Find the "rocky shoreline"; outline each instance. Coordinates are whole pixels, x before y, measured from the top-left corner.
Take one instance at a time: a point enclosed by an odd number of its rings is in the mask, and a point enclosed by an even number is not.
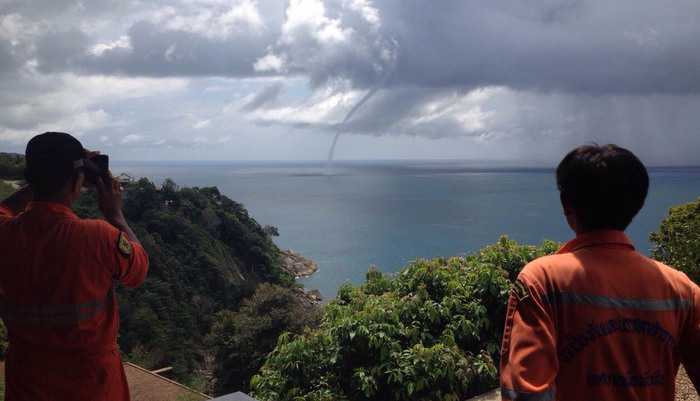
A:
[[[280,250],[281,265],[282,269],[297,279],[310,276],[318,270],[318,265],[313,261],[292,250]],[[321,304],[322,300],[321,293],[317,290],[309,290],[302,288],[296,288],[297,295],[305,307],[314,308]]]
[[[284,270],[296,278],[308,277],[315,273],[318,269],[318,265],[313,261],[291,250],[281,250],[280,252],[282,268]]]

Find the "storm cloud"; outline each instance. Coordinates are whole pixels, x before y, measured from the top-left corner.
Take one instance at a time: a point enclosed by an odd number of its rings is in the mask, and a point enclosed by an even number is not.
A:
[[[671,4],[656,1],[536,0],[471,1],[457,0],[294,0],[94,1],[5,1],[0,7],[0,85],[13,88],[18,97],[0,96],[6,107],[0,114],[0,140],[19,140],[50,121],[69,121],[73,115],[90,116],[83,129],[88,137],[98,126],[113,131],[110,136],[140,135],[135,131],[153,129],[154,114],[198,128],[196,135],[176,129],[178,137],[154,138],[152,144],[189,142],[197,138],[203,146],[237,134],[230,132],[232,124],[257,132],[308,131],[329,141],[346,113],[371,90],[377,92],[342,128],[345,133],[373,136],[419,137],[435,139],[458,138],[475,147],[508,149],[512,157],[545,159],[585,140],[626,143],[656,163],[698,163],[700,156],[688,149],[700,149],[700,123],[696,110],[700,102],[700,2],[679,0]],[[112,91],[112,100],[96,95],[75,102],[75,107],[35,101],[39,82],[45,95],[69,93],[82,79],[105,77],[137,85],[151,79],[154,103],[144,102],[143,112],[119,103],[133,98],[124,92]],[[180,104],[161,110],[157,96],[188,87]],[[160,80],[166,80],[168,89],[158,88]],[[212,137],[201,137],[205,127]]]

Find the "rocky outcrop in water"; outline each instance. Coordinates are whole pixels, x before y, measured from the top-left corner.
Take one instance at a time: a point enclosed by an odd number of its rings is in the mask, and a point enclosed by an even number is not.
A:
[[[281,250],[281,268],[296,278],[307,277],[318,271],[318,264],[291,250]]]

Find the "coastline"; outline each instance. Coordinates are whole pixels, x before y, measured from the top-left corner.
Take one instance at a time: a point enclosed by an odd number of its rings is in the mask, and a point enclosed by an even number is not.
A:
[[[318,271],[318,267],[317,263],[290,249],[285,250],[280,250],[281,268],[291,275],[297,280],[301,278],[309,277]],[[299,286],[296,290],[301,301],[308,307],[314,307],[322,303],[322,297],[319,289],[309,289]]]
[[[318,265],[313,261],[290,249],[285,250],[280,250],[280,254],[282,266],[282,269],[293,276],[297,279],[312,276],[318,269]]]

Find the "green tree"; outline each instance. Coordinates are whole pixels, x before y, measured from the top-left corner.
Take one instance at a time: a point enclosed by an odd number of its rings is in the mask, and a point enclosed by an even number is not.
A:
[[[271,237],[276,237],[280,235],[277,227],[269,225],[267,225],[263,227],[264,232],[266,233]]]
[[[700,283],[700,198],[693,202],[671,208],[668,215],[663,221],[658,231],[649,235],[653,244],[652,256],[657,259],[686,273],[695,283]]]
[[[557,250],[557,243],[545,242],[541,247],[523,246],[503,237],[499,242],[464,258],[443,258],[415,261],[393,277],[384,275],[372,269],[368,272],[366,281],[360,288],[347,285],[339,289],[338,298],[325,307],[320,327],[300,335],[285,334],[281,336],[275,349],[268,357],[259,374],[252,379],[251,385],[254,395],[263,401],[378,400],[461,400],[480,393],[497,385],[497,370],[506,304],[513,277],[530,260]]]
[[[17,180],[22,180],[24,177],[24,170],[25,164],[23,155],[11,153],[4,153],[0,152],[0,179]]]
[[[251,297],[243,301],[238,313],[227,310],[217,313],[208,342],[216,356],[215,371],[217,393],[227,393],[239,390],[247,391],[251,377],[260,369],[267,354],[275,348],[278,336],[284,332],[301,334],[306,327],[316,327],[318,319],[317,309],[310,305],[305,305],[303,300],[294,289],[265,283],[260,285]]]

